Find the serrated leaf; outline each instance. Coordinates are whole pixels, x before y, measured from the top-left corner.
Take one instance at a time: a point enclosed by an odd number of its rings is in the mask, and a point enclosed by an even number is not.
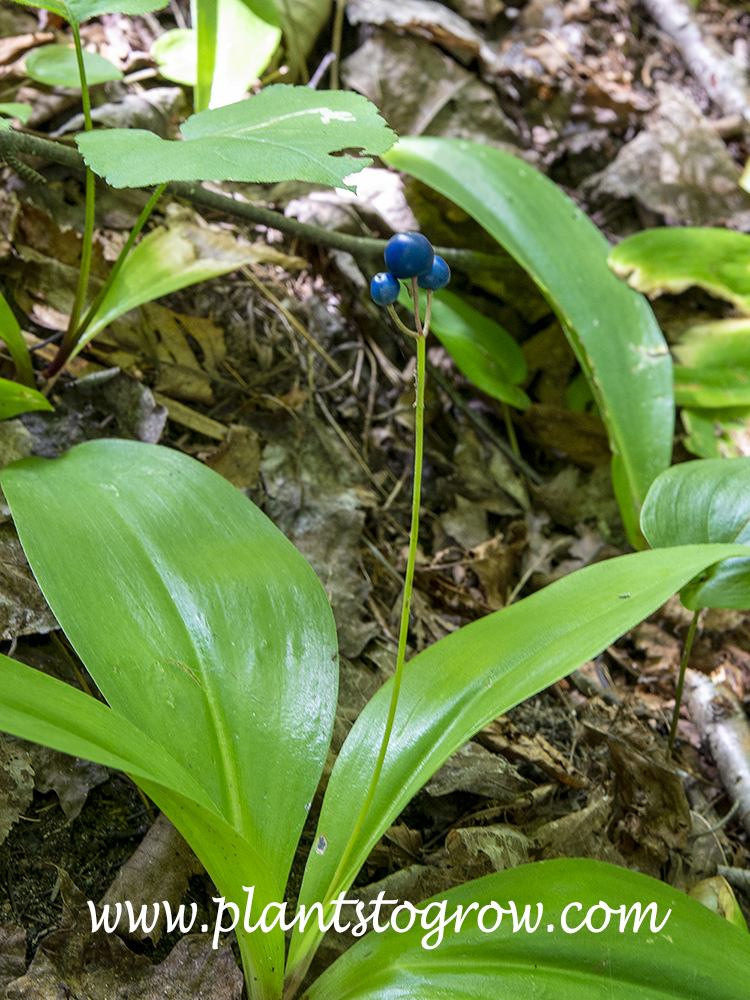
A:
[[[247,100],[192,116],[181,128],[186,142],[165,141],[149,131],[133,129],[86,133],[77,137],[78,146],[88,166],[115,187],[138,187],[173,181],[221,180],[271,182],[294,179],[340,186],[347,175],[371,164],[371,157],[387,151],[396,138],[371,103],[356,93],[314,91],[309,88],[275,84]],[[352,149],[360,151],[358,158],[335,154]]]
[[[648,494],[642,513],[642,530],[650,545],[655,549],[674,546],[704,543],[729,543],[750,545],[750,457],[692,461],[674,466],[657,477]],[[750,556],[743,558],[730,558],[714,566],[698,581],[690,583],[681,593],[682,603],[691,610],[707,607],[743,609],[750,608]]]
[[[80,77],[75,50],[66,46],[50,44],[31,51],[26,57],[25,63],[28,76],[32,79],[50,86],[60,86],[70,88],[81,88]],[[108,60],[97,54],[83,50],[83,61],[88,86],[124,78],[122,72]]]
[[[520,159],[495,148],[461,140],[422,137],[402,139],[385,158],[388,163],[417,177],[470,213],[530,274],[559,317],[589,382],[608,432],[613,455],[613,483],[632,544],[639,544],[637,514],[651,482],[671,461],[673,421],[672,364],[666,343],[648,303],[613,279],[606,263],[609,246],[597,228],[553,182]]]
[[[646,230],[626,238],[611,251],[608,262],[618,276],[627,280],[629,285],[652,298],[665,293],[680,293],[691,287],[699,287],[716,296],[732,303],[743,313],[750,316],[750,235],[719,228],[668,227]]]
[[[564,859],[519,866],[469,883],[419,904],[426,917],[417,917],[414,928],[401,932],[371,933],[340,957],[305,993],[306,1000],[532,1000],[736,1000],[745,994],[750,963],[750,937],[686,895],[661,882],[629,870],[590,860]],[[437,932],[429,936],[425,924],[439,920],[441,900],[445,900],[444,917],[453,916],[461,906],[466,920],[458,932],[452,922],[445,928],[440,945],[431,949],[421,945],[437,941]],[[401,913],[399,923],[405,929],[410,913]],[[644,918],[637,932],[634,926],[639,914]],[[354,914],[344,909],[345,919],[354,921]],[[479,924],[478,911],[486,909]],[[587,917],[594,932],[584,924]]]
[[[513,337],[495,321],[479,312],[452,292],[443,290],[434,293],[430,329],[451,355],[462,373],[486,394],[520,409],[526,409],[530,404],[529,398],[519,385],[526,377],[527,367],[523,353]],[[398,303],[412,309],[412,301],[408,290],[402,287]],[[420,311],[423,321],[425,316],[425,294],[420,293]]]
[[[43,410],[52,411],[54,408],[44,396],[35,389],[20,384],[20,383],[0,378],[0,420],[8,419],[25,412],[36,410]]]

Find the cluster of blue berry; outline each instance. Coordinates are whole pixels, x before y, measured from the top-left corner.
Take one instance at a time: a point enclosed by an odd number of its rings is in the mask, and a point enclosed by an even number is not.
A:
[[[444,288],[450,280],[451,275],[449,266],[442,257],[435,255],[432,245],[426,237],[416,232],[395,234],[387,243],[385,251],[385,261],[388,271],[377,273],[371,282],[371,295],[374,302],[381,306],[389,306],[397,301],[400,290],[399,279],[417,278],[419,288],[435,291]]]

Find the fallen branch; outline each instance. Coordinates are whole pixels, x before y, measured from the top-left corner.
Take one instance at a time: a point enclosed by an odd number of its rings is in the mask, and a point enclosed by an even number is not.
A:
[[[750,89],[747,83],[746,72],[733,57],[726,53],[714,38],[704,36],[694,10],[686,0],[644,0],[644,5],[659,28],[668,35],[678,48],[692,74],[702,85],[711,99],[726,115],[739,114],[745,121],[750,122]]]
[[[733,803],[738,803],[738,819],[750,834],[750,726],[739,702],[731,688],[693,670],[687,670],[685,684],[688,694],[688,705],[691,716],[703,739],[709,746],[725,789]]]
[[[281,231],[303,241],[350,253],[359,262],[369,268],[382,269],[386,240],[366,238],[328,230],[289,218],[278,212],[234,199],[204,188],[200,183],[172,182],[167,187],[167,193],[228,215]],[[56,142],[20,131],[0,130],[0,160],[29,154],[76,170],[84,170],[84,162],[77,149],[62,142]],[[477,271],[507,269],[509,260],[465,249],[435,247],[435,251],[443,257],[453,269],[466,273]]]

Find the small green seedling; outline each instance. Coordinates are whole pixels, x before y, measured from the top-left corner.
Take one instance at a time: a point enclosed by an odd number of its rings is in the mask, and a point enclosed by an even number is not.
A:
[[[234,913],[249,998],[261,1000],[295,997],[323,934],[315,921],[295,928],[287,959],[279,912],[297,844],[325,762],[337,700],[336,632],[325,591],[301,555],[247,498],[215,473],[184,454],[134,442],[101,440],[79,445],[58,460],[26,459],[7,468],[0,477],[26,554],[50,606],[108,704],[5,657],[0,658],[0,728],[127,772],[168,815],[200,856],[219,891],[222,914]],[[527,865],[463,885],[428,902],[419,922],[364,937],[303,993],[306,1000],[370,1000],[388,995],[413,1000],[481,1000],[544,995],[581,1000],[737,1000],[746,988],[750,936],[669,886],[630,871],[589,860],[562,860]],[[568,575],[539,592],[457,631],[404,663],[409,593],[405,598],[397,674],[373,696],[348,735],[330,776],[300,895],[300,904],[346,920],[343,901],[367,855],[412,797],[453,752],[490,720],[569,673],[661,605],[671,594],[722,561],[747,557],[745,545],[697,542],[614,558]],[[415,308],[418,382],[415,485],[410,560],[416,551],[425,337]],[[460,930],[447,918],[461,906],[464,916]]]

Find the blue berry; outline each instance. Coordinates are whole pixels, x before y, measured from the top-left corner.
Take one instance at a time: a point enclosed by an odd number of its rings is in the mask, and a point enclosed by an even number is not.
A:
[[[423,276],[432,268],[434,253],[431,243],[422,234],[414,232],[395,234],[388,242],[385,249],[385,262],[388,269],[395,277],[403,279]]]
[[[400,284],[394,275],[388,272],[382,272],[375,275],[372,280],[370,288],[372,300],[379,306],[387,306],[395,303],[398,298],[400,290]]]
[[[418,286],[423,289],[430,290],[440,290],[447,286],[451,277],[451,272],[449,266],[442,257],[435,255],[433,264],[429,272],[418,279]]]

